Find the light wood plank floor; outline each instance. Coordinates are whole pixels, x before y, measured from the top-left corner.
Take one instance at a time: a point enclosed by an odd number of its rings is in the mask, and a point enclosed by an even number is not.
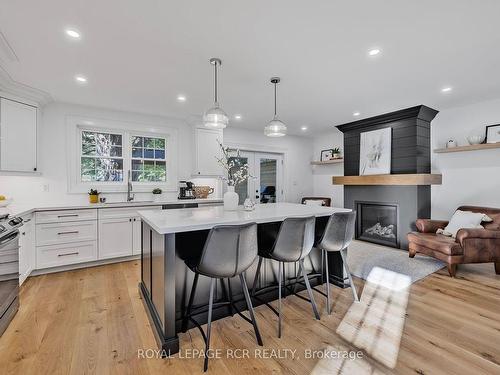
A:
[[[314,321],[309,303],[295,297],[287,297],[284,303],[284,332],[282,340],[276,337],[276,318],[266,306],[257,307],[257,316],[266,349],[296,349],[295,358],[290,355],[280,358],[254,358],[256,346],[251,326],[238,316],[214,322],[212,348],[221,350],[223,358],[210,360],[209,373],[220,374],[310,374],[500,374],[500,277],[495,275],[492,264],[460,266],[456,278],[452,279],[442,270],[412,285],[409,291],[386,289],[356,279],[356,283],[362,294],[361,303],[353,304],[350,290],[333,289],[334,306],[331,317],[326,314],[324,297],[316,295],[322,317],[321,321]],[[203,360],[199,358],[138,359],[138,350],[157,347],[138,293],[139,261],[128,262],[29,278],[21,290],[21,309],[0,340],[0,374],[192,374],[201,373]],[[180,336],[184,356],[189,356],[187,349],[203,350],[203,342],[198,330],[194,329]],[[328,350],[328,354],[360,351],[362,357],[354,360],[342,358],[305,358],[305,349]],[[225,358],[234,349],[249,349],[250,359]],[[277,355],[278,352],[260,352],[261,357]]]

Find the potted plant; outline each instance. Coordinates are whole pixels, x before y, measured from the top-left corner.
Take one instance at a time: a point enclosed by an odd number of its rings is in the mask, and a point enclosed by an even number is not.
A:
[[[162,190],[160,188],[156,188],[152,190],[153,197],[155,202],[156,202],[161,200]]]
[[[224,195],[224,209],[230,211],[236,210],[238,206],[239,197],[235,190],[235,186],[245,181],[250,178],[254,178],[248,173],[248,163],[244,162],[240,155],[240,150],[235,151],[223,146],[219,141],[217,141],[222,152],[222,157],[217,159],[218,163],[222,166],[225,171],[226,175],[220,178],[228,184],[228,191]]]
[[[339,147],[336,147],[332,149],[332,155],[331,159],[337,159],[341,158],[341,152]]]
[[[89,202],[92,203],[98,203],[99,201],[99,192],[95,189],[90,189],[89,193]]]

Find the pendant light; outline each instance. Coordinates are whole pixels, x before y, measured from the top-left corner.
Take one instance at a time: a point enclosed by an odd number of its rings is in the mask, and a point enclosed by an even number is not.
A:
[[[285,136],[287,131],[286,125],[278,118],[277,113],[277,85],[280,81],[280,77],[272,77],[270,81],[274,84],[274,115],[273,120],[271,120],[264,130],[265,135],[271,137],[278,137]]]
[[[203,122],[205,127],[215,129],[223,129],[229,124],[229,119],[227,115],[220,107],[218,101],[218,92],[217,69],[222,63],[219,58],[211,58],[210,62],[214,67],[214,106],[209,109],[204,113],[203,118]]]

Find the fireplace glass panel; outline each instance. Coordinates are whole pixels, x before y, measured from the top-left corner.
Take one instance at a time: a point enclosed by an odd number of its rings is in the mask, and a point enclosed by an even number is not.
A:
[[[356,202],[357,212],[357,223],[356,238],[362,240],[392,247],[399,247],[398,214],[398,204],[392,204],[369,202]]]

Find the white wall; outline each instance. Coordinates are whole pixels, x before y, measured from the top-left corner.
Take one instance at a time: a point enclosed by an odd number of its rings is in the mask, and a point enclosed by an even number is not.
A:
[[[0,175],[0,194],[14,198],[16,204],[39,206],[43,205],[84,204],[89,200],[86,194],[68,194],[66,131],[66,116],[74,116],[136,123],[160,127],[165,126],[177,128],[179,141],[178,170],[178,180],[189,179],[196,183],[210,185],[219,189],[211,197],[222,197],[221,184],[217,179],[205,179],[191,178],[194,160],[194,143],[193,128],[184,121],[179,119],[124,112],[55,102],[43,108],[41,125],[39,123],[39,166],[40,176],[22,176]],[[224,133],[224,142],[258,147],[260,151],[281,152],[285,154],[286,169],[284,190],[286,201],[298,201],[301,196],[313,194],[312,174],[309,162],[312,157],[312,139],[301,137],[289,136],[279,139],[267,137],[261,132],[228,127]],[[125,197],[123,193],[102,194],[110,201],[122,201]],[[136,200],[151,199],[150,193],[136,194]],[[177,192],[165,192],[165,199],[176,199]],[[48,191],[44,191],[44,187],[48,187]]]
[[[339,207],[343,207],[344,203],[343,189],[343,185],[332,185],[332,176],[342,176],[344,173],[344,169],[343,164],[333,164],[329,165],[325,165],[313,166],[313,196],[330,197],[332,200],[332,206]],[[341,149],[343,156],[343,133],[335,128],[330,131],[319,135],[314,138],[314,151],[313,160],[320,160],[320,156],[321,150],[330,149],[337,147]]]
[[[432,187],[432,217],[438,219],[448,219],[459,205],[468,204],[495,207],[500,207],[500,149],[440,154],[432,153],[432,166],[433,172],[443,174],[443,185]],[[433,121],[431,129],[431,141],[433,149],[444,147],[447,140],[454,139],[461,145],[468,145],[466,138],[471,132],[484,131],[485,126],[500,123],[500,100],[494,100],[441,111]]]
[[[297,203],[304,196],[313,194],[313,187],[312,170],[310,164],[313,153],[313,142],[312,138],[294,136],[288,135],[284,137],[276,138],[271,138],[264,135],[263,131],[253,131],[229,127],[224,130],[224,143],[233,146],[252,151],[274,152],[284,154],[285,171],[284,178],[284,187],[285,201]]]

